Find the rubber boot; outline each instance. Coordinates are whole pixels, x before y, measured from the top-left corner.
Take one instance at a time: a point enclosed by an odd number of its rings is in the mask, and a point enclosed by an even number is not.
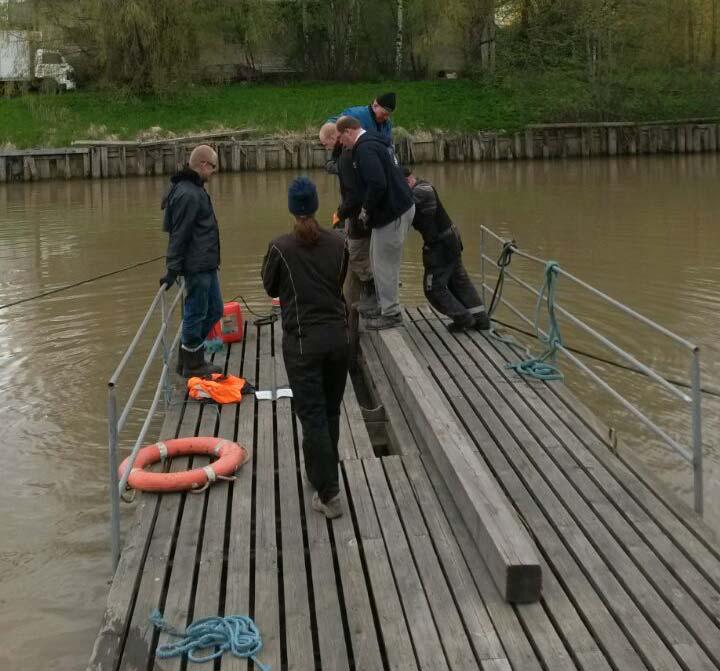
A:
[[[213,373],[217,373],[221,374],[223,371],[220,367],[212,364],[205,360],[205,349],[202,347],[195,351],[183,350],[183,377],[187,378],[194,377],[202,377],[209,378]]]

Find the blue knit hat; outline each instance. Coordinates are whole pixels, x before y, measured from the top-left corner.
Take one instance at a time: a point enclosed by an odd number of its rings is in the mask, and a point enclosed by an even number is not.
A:
[[[308,177],[302,176],[295,179],[290,185],[288,191],[288,206],[289,210],[293,215],[300,216],[307,216],[312,215],[318,210],[319,204],[317,190],[315,185]]]

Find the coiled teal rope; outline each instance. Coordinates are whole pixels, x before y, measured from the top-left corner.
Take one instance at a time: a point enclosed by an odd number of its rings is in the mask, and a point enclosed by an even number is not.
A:
[[[270,667],[260,663],[256,657],[262,649],[262,642],[260,634],[253,620],[246,616],[207,617],[198,620],[189,625],[185,632],[179,632],[165,622],[160,612],[156,608],[150,616],[150,622],[160,630],[181,639],[175,643],[159,644],[155,655],[160,658],[167,658],[186,655],[189,661],[196,663],[204,663],[220,657],[227,651],[239,658],[250,658],[261,671],[270,671]],[[216,652],[203,656],[195,656],[195,651],[214,648]]]
[[[546,381],[563,379],[563,375],[556,364],[557,350],[563,343],[555,312],[555,293],[559,264],[554,261],[548,261],[545,266],[543,287],[537,300],[534,324],[536,337],[547,346],[545,351],[540,357],[533,357],[514,363],[505,365],[507,368],[516,370],[519,374],[541,380]],[[549,322],[547,336],[542,336],[539,331],[540,311],[546,293]]]

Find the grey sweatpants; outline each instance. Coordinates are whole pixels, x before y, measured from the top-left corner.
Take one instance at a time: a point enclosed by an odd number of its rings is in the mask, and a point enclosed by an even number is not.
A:
[[[399,276],[404,242],[415,213],[414,204],[398,218],[380,228],[373,228],[370,241],[370,257],[378,301],[382,315],[395,315],[400,313],[399,296]]]

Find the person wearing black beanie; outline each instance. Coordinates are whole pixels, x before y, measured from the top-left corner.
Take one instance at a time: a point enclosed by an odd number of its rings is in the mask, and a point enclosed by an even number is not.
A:
[[[340,432],[340,410],[348,372],[349,342],[345,305],[342,290],[347,268],[347,253],[343,239],[334,232],[320,226],[315,217],[319,204],[317,189],[311,180],[303,176],[293,180],[288,189],[288,208],[293,217],[294,230],[272,240],[263,261],[261,273],[264,288],[270,296],[280,298],[283,334],[282,343],[283,356],[296,412],[303,429],[303,451],[307,480],[314,489],[312,508],[330,518],[338,517],[343,513],[338,474],[338,444]]]
[[[379,95],[374,99],[370,105],[353,106],[345,109],[339,115],[328,118],[327,122],[336,122],[341,116],[350,116],[356,118],[360,123],[362,128],[367,131],[373,131],[390,140],[392,139],[392,122],[390,118],[391,114],[395,111],[397,103],[397,98],[395,92],[387,92]]]

